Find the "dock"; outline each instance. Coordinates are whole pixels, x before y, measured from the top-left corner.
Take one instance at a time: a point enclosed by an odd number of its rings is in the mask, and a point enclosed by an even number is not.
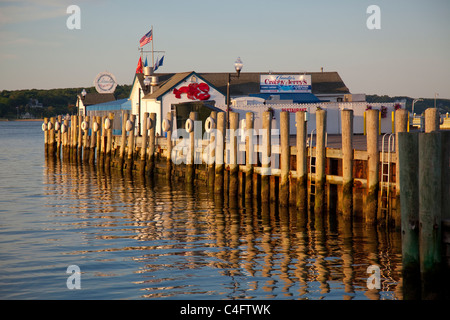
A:
[[[78,165],[94,166],[103,171],[119,170],[131,175],[151,176],[160,175],[188,186],[200,183],[206,184],[215,195],[248,199],[257,199],[263,204],[275,203],[281,207],[293,207],[300,212],[312,212],[315,216],[327,211],[342,215],[344,220],[361,219],[368,225],[394,228],[402,231],[404,249],[406,270],[413,270],[406,275],[406,286],[411,289],[417,284],[417,276],[427,288],[421,297],[435,297],[438,293],[429,293],[439,280],[436,275],[442,275],[442,268],[433,268],[439,265],[450,266],[449,222],[450,214],[450,131],[439,130],[439,115],[433,109],[425,113],[425,133],[409,132],[408,124],[409,116],[405,109],[395,110],[395,133],[379,135],[379,110],[366,110],[366,135],[353,135],[353,110],[341,110],[342,135],[328,135],[326,131],[327,111],[319,108],[316,112],[316,128],[314,134],[307,135],[305,111],[296,112],[296,135],[290,135],[289,112],[283,111],[280,115],[280,129],[272,130],[272,112],[263,112],[262,129],[254,130],[253,113],[247,112],[245,119],[239,119],[239,114],[234,112],[225,113],[213,111],[204,123],[198,120],[197,112],[191,112],[184,128],[173,131],[174,121],[170,112],[162,121],[164,137],[155,134],[156,113],[145,113],[141,135],[137,134],[135,116],[122,112],[121,128],[113,128],[114,113],[104,116],[57,118],[43,119],[46,159],[69,162]],[[120,130],[121,135],[113,135],[113,129]]]

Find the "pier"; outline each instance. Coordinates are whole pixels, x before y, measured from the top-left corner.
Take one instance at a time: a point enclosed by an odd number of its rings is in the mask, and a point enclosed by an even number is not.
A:
[[[449,212],[450,132],[439,130],[439,120],[434,112],[425,112],[425,133],[408,132],[408,112],[403,109],[395,110],[395,134],[379,135],[379,110],[366,110],[366,135],[353,135],[353,110],[341,110],[342,135],[326,135],[327,111],[318,109],[316,113],[316,128],[314,134],[306,135],[307,118],[304,111],[295,112],[296,136],[290,135],[289,112],[283,111],[280,115],[280,129],[272,130],[272,112],[263,112],[262,129],[254,130],[253,113],[248,112],[243,120],[238,113],[230,112],[228,120],[226,113],[213,111],[205,122],[200,122],[197,112],[191,112],[184,128],[173,131],[175,120],[170,112],[162,121],[164,136],[158,136],[155,129],[156,113],[144,113],[141,135],[136,134],[136,116],[123,112],[121,122],[114,121],[114,113],[102,117],[74,116],[69,119],[54,118],[44,119],[45,154],[48,159],[61,160],[77,165],[96,166],[102,171],[119,170],[131,175],[149,176],[160,175],[188,186],[199,183],[206,184],[215,195],[232,198],[257,199],[264,205],[277,205],[281,208],[292,207],[301,212],[312,211],[316,217],[327,211],[342,215],[346,220],[359,219],[368,225],[394,228],[402,231],[405,288],[409,288],[410,298],[436,298],[442,292],[433,292],[442,278],[442,270],[449,267]],[[113,135],[113,129],[120,129],[121,135]],[[113,123],[121,123],[121,128],[113,128]]]

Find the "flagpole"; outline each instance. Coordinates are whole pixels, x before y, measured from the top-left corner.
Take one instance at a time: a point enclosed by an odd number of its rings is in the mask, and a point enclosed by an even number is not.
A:
[[[154,42],[153,40],[154,38],[153,25],[151,26],[152,32],[152,68],[154,68],[154,49],[153,45],[154,47]]]

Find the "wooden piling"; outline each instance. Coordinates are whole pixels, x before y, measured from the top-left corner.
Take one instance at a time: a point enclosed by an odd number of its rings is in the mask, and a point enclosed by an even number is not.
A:
[[[60,156],[62,147],[62,136],[61,129],[62,121],[62,117],[60,114],[57,118],[57,121],[59,126],[56,136],[57,141],[56,150],[56,156],[59,160]]]
[[[271,143],[271,132],[272,112],[270,111],[263,112],[262,127],[262,131],[263,135],[262,139],[261,162],[262,167],[261,170],[261,202],[268,202],[270,199],[270,173]]]
[[[212,149],[208,150],[208,157],[209,161],[207,165],[208,178],[207,180],[210,187],[214,186],[215,174],[215,163],[214,165],[215,159],[216,150],[215,146],[216,142],[215,143],[216,138],[215,134],[212,134],[216,128],[217,118],[217,113],[216,111],[212,111],[210,115],[210,117],[214,122],[214,123],[211,128],[209,145]]]
[[[402,255],[403,291],[405,300],[415,300],[420,299],[421,290],[420,279],[419,237],[419,180],[417,172],[417,168],[419,160],[419,148],[418,133],[412,133],[398,132],[398,146],[397,150],[398,158],[398,162],[401,168],[399,177],[402,182],[402,187],[399,191],[400,195],[400,202],[403,204],[400,211],[401,215]]]
[[[250,200],[253,196],[253,174],[254,152],[254,131],[253,133],[254,125],[254,117],[252,112],[246,112],[246,128],[245,147],[246,155],[245,178],[245,198]]]
[[[75,163],[77,162],[78,156],[78,116],[76,115],[74,115],[71,123],[72,131],[72,148],[71,161]]]
[[[73,134],[73,130],[72,128],[73,124],[72,119],[73,121],[73,116],[69,116],[68,118],[67,135],[67,161],[70,162],[72,161],[72,148]]]
[[[68,137],[68,158],[69,162],[72,162],[73,152],[73,140],[74,128],[73,130],[74,124],[74,115],[71,115],[68,129],[69,132]]]
[[[439,131],[440,129],[440,119],[439,110],[436,108],[430,108],[426,109],[424,114],[425,116],[425,132],[428,133],[435,131]]]
[[[102,156],[102,138],[103,126],[102,117],[100,116],[96,116],[96,120],[99,125],[99,127],[96,136],[97,155],[97,165],[100,165],[100,161],[103,159]]]
[[[280,164],[281,174],[280,178],[279,195],[279,204],[282,206],[289,206],[289,184],[290,162],[290,156],[289,135],[290,131],[289,124],[289,112],[283,110],[280,114],[280,145],[281,149]]]
[[[157,117],[156,113],[150,113],[150,115],[149,116],[153,125],[149,130],[148,135],[149,133],[148,142],[148,155],[147,160],[148,158],[147,169],[147,174],[152,175],[154,174],[155,163],[156,139],[156,131]]]
[[[368,179],[367,185],[368,191],[365,204],[365,222],[368,224],[372,224],[376,223],[379,182],[379,154],[378,139],[379,127],[378,129],[379,121],[379,111],[374,109],[366,110],[366,125],[367,133],[366,137],[367,141],[368,165]]]
[[[237,161],[238,149],[237,139],[239,122],[239,113],[234,112],[230,112],[229,115],[230,128],[229,132],[230,136],[229,139],[230,147],[230,151],[229,176],[230,176],[229,183],[229,195],[234,197],[238,194],[239,184],[238,174],[239,172],[239,166]]]
[[[56,120],[55,117],[51,117],[50,120],[51,126],[49,132],[49,155],[52,159],[53,158],[56,156],[56,149],[55,130],[55,124]]]
[[[109,113],[107,118],[108,118],[110,122],[110,126],[109,127],[106,131],[106,135],[105,160],[105,167],[108,168],[110,167],[112,154],[112,138],[114,119],[114,113]]]
[[[323,213],[325,208],[325,184],[326,180],[325,163],[326,163],[325,152],[326,148],[325,144],[326,128],[326,118],[327,112],[323,109],[317,109],[316,112],[316,167],[315,182],[316,190],[314,206],[314,212],[317,214]]]
[[[345,109],[341,111],[342,131],[342,164],[343,178],[342,211],[344,218],[349,219],[352,217],[353,209],[353,110]]]
[[[168,122],[169,126],[167,129],[166,143],[167,147],[166,166],[166,177],[171,180],[172,166],[172,140],[173,120],[172,112],[167,112],[167,114],[166,118]]]
[[[433,131],[429,133],[419,133],[419,140],[419,223],[420,227],[419,236],[419,248],[422,286],[422,299],[436,299],[440,297],[441,279],[441,240],[441,190],[442,192],[441,181],[442,158],[441,136],[440,132]]]
[[[297,111],[296,114],[296,120],[297,130],[296,145],[297,149],[296,162],[297,184],[296,185],[296,204],[298,209],[302,212],[306,212],[308,203],[307,198],[307,180],[308,176],[307,169],[307,151],[306,147],[307,131],[307,122],[305,118],[306,112],[304,111]]]
[[[63,157],[62,155],[63,161],[68,161],[69,157],[69,143],[70,135],[69,137],[70,132],[69,119],[66,117],[65,117],[63,122],[65,127],[65,133],[63,133],[63,144],[62,151]]]
[[[78,116],[77,119],[77,144],[76,142],[77,148],[77,162],[80,163],[81,163],[82,159],[82,131],[81,126],[82,120],[83,122],[82,116]]]
[[[188,184],[192,184],[194,182],[195,174],[195,141],[195,132],[194,128],[195,126],[195,122],[198,118],[198,112],[190,112],[190,114],[189,119],[192,120],[193,124],[192,130],[189,134],[189,141],[190,145],[188,154],[185,179]]]
[[[45,117],[44,120],[43,125],[44,123],[44,153],[47,158],[48,154],[48,121],[49,119]]]
[[[441,176],[442,186],[442,205],[441,203],[442,209],[442,220],[450,220],[450,182],[449,184],[450,178],[450,131],[446,130],[442,130],[441,133],[442,157],[442,172]],[[449,256],[450,255],[450,251],[448,251]]]
[[[97,122],[97,118],[96,116],[92,116],[92,119],[90,125],[91,130],[90,141],[90,150],[88,162],[91,166],[95,164],[95,159],[96,141],[96,137],[97,133],[94,129],[94,126],[99,127],[99,125]]]
[[[133,168],[134,159],[135,147],[135,123],[136,115],[131,114],[128,120],[131,122],[131,129],[128,134],[127,152],[126,165],[126,169],[127,173],[131,173]]]
[[[226,116],[226,112],[219,112],[217,115],[217,132],[216,141],[215,164],[215,178],[214,182],[215,186],[214,190],[216,194],[223,194],[224,184],[224,148],[225,144],[224,142],[226,130],[225,128]]]
[[[142,134],[140,154],[138,170],[142,176],[145,173],[146,167],[147,145],[148,143],[148,133],[149,129],[147,125],[147,124],[149,117],[149,113],[145,112],[143,117],[142,126]]]
[[[104,116],[100,117],[101,125],[100,145],[99,146],[99,155],[98,159],[97,164],[100,168],[103,168],[105,163],[106,143],[106,133],[105,122],[106,118],[107,117]]]
[[[84,130],[82,127],[83,141],[83,153],[82,160],[83,158],[83,163],[87,163],[89,159],[90,147],[90,145],[88,145],[89,141],[89,127],[90,117],[88,116],[87,115],[84,119],[85,125]]]
[[[269,178],[269,190],[270,188],[269,195],[269,199],[271,203],[275,203],[278,201],[279,197],[279,176],[274,175],[270,175]]]
[[[394,226],[400,228],[401,226],[401,216],[400,185],[400,169],[399,156],[398,158],[399,152],[399,141],[398,134],[402,132],[407,132],[408,121],[409,115],[408,111],[404,109],[399,109],[395,111],[395,150],[397,155],[396,168],[395,173],[396,171],[395,180],[396,180],[395,193],[396,198],[395,205],[395,210],[390,210],[391,216],[388,220],[391,220]]]
[[[126,126],[128,118],[128,114],[126,111],[122,111],[122,115],[121,134],[121,142],[119,150],[119,161],[118,165],[121,171],[122,170],[123,170],[125,158],[125,153],[127,142],[127,135]]]

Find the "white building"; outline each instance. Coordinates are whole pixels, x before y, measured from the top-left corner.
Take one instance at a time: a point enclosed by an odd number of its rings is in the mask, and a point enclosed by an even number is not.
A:
[[[130,97],[132,101],[132,114],[137,115],[137,125],[142,127],[142,120],[145,112],[152,113],[156,113],[157,117],[156,126],[156,133],[163,136],[162,123],[162,118],[165,118],[168,112],[172,112],[177,118],[177,122],[184,123],[188,116],[190,111],[199,111],[200,119],[204,121],[211,111],[219,106],[224,107],[226,103],[226,99],[225,95],[215,88],[215,86],[193,71],[190,72],[178,73],[172,76],[165,81],[161,81],[153,90],[149,89],[145,90],[147,93],[140,99],[140,110],[139,107],[139,91],[147,88],[142,88],[143,83],[140,81],[134,81]],[[207,109],[202,112],[203,106]]]

